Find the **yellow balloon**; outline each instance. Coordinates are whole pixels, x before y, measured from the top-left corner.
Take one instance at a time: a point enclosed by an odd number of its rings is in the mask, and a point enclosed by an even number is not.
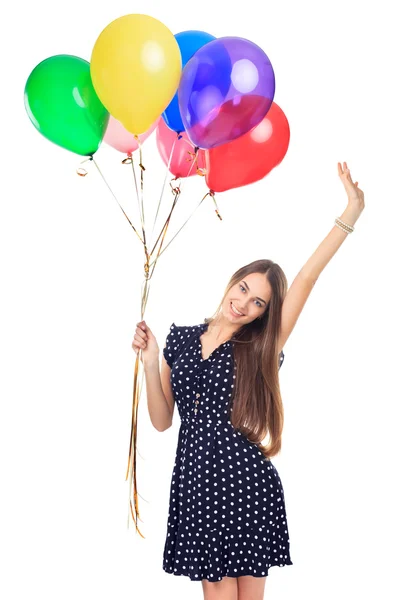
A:
[[[181,52],[173,34],[164,24],[151,16],[140,14],[129,14],[114,20],[100,34],[93,48],[90,64],[91,77],[95,90],[101,101],[114,118],[119,120],[130,133],[137,134],[145,132],[163,112],[177,91],[182,71]]]

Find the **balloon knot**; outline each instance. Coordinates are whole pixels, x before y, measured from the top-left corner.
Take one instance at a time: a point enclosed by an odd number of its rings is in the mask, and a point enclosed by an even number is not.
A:
[[[181,193],[181,190],[179,186],[180,184],[179,182],[178,186],[174,186],[173,183],[174,182],[178,181],[179,178],[175,177],[170,181],[170,185],[172,193],[177,196]]]

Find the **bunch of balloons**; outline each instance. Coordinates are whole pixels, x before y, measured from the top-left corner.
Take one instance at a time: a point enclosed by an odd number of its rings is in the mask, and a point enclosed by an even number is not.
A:
[[[32,122],[41,134],[53,142],[80,155],[93,157],[103,140],[121,152],[132,154],[155,129],[159,153],[175,177],[191,176],[203,169],[209,189],[218,192],[249,184],[262,178],[281,162],[287,151],[290,135],[288,122],[283,112],[273,101],[275,90],[275,76],[270,60],[261,48],[249,40],[236,37],[217,38],[206,32],[194,30],[173,34],[165,25],[153,17],[142,14],[129,14],[114,20],[100,34],[93,47],[90,62],[76,56],[58,55],[44,60],[32,70],[25,87],[25,107]],[[189,166],[188,151],[197,157],[197,165]]]

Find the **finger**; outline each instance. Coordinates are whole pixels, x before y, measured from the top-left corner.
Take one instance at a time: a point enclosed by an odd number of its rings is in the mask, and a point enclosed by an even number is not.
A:
[[[346,175],[346,177],[351,184],[353,184],[353,182],[351,174],[349,169],[347,169],[345,173]]]
[[[135,344],[133,347],[134,351],[138,354],[139,351],[143,352],[145,350],[145,346],[144,346],[141,344]]]
[[[142,328],[137,327],[136,332],[134,337],[136,336],[140,339],[146,339],[147,341],[148,337],[147,334],[141,329]]]
[[[145,349],[147,345],[146,346],[145,342],[134,342],[133,346],[138,349]]]
[[[348,167],[346,162],[344,162],[345,168],[347,173],[348,179],[349,179],[351,183],[353,183],[350,170],[349,167]]]

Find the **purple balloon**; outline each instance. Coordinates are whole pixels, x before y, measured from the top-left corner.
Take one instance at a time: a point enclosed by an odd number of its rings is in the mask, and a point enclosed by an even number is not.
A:
[[[275,92],[275,76],[270,60],[261,48],[247,39],[236,37],[223,37],[208,43],[195,53],[183,70],[178,92],[180,114],[188,137],[196,147],[209,149],[238,138],[252,129],[264,118],[271,106]]]

